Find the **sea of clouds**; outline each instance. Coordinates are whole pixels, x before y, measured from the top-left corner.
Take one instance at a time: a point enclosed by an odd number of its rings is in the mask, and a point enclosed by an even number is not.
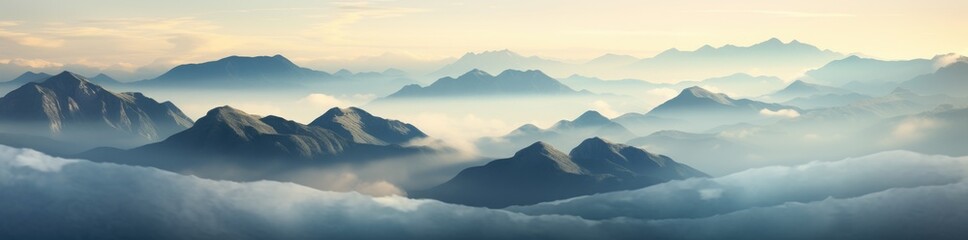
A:
[[[410,238],[491,239],[641,239],[654,237],[664,239],[840,239],[851,238],[884,239],[964,239],[968,231],[963,225],[968,219],[968,157],[933,156],[903,151],[894,151],[838,161],[814,162],[798,166],[753,169],[718,178],[676,181],[637,190],[601,194],[529,206],[518,206],[500,210],[470,207],[399,197],[371,197],[355,193],[326,192],[294,184],[267,181],[246,183],[207,180],[148,168],[55,158],[33,151],[0,146],[0,239],[86,238],[107,239],[199,238],[210,239],[294,239],[315,238],[392,239]]]

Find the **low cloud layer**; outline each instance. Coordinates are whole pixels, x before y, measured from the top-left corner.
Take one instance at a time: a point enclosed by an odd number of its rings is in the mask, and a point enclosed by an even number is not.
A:
[[[956,239],[967,233],[960,224],[968,220],[968,183],[968,157],[954,158],[897,151],[834,162],[815,162],[799,166],[759,168],[719,178],[676,181],[639,190],[603,194],[528,207],[509,209],[529,214],[452,205],[428,200],[415,200],[398,197],[375,198],[353,193],[324,192],[293,184],[263,181],[246,183],[207,180],[148,168],[53,158],[33,151],[0,146],[0,193],[0,217],[17,221],[0,221],[0,239],[85,237],[90,238],[284,238],[382,238],[476,238],[495,239],[516,238],[605,239],[610,238],[739,239],[746,238],[781,239],[857,238]]]
[[[776,111],[771,110],[763,108],[759,113],[764,116],[771,117],[772,117],[795,118],[800,116],[800,113],[795,110],[791,109],[780,109]]]

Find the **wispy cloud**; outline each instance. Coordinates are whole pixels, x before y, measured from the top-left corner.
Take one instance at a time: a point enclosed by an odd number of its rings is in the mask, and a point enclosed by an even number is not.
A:
[[[755,14],[776,16],[783,17],[808,18],[819,18],[842,17],[855,17],[856,15],[847,13],[829,12],[807,12],[795,11],[773,10],[737,10],[717,9],[712,10],[705,10],[691,11],[697,13],[716,13],[739,14]]]
[[[338,2],[334,3],[336,14],[317,15],[308,15],[309,18],[321,18],[326,19],[312,27],[306,35],[312,38],[320,38],[328,44],[350,44],[354,41],[348,39],[347,28],[351,25],[369,19],[379,19],[399,17],[410,14],[429,11],[427,9],[384,6],[380,6],[367,1],[359,1],[355,2]]]
[[[568,33],[582,35],[602,35],[625,36],[676,36],[680,37],[687,36],[703,36],[708,34],[705,34],[696,32],[674,31],[667,31],[645,30],[638,30],[598,29],[592,29],[594,30],[589,30],[573,31]]]
[[[20,26],[20,23],[15,21],[0,21],[0,39],[4,39],[15,42],[20,45],[31,47],[50,48],[55,48],[63,46],[65,40],[53,38],[40,37],[34,34],[7,29],[10,28]]]

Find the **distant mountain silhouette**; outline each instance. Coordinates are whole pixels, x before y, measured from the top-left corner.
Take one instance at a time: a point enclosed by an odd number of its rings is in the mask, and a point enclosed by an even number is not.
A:
[[[430,75],[439,77],[448,76],[456,76],[474,70],[478,70],[490,72],[499,72],[508,69],[559,69],[569,64],[556,61],[549,60],[534,56],[530,57],[526,57],[505,49],[498,51],[487,51],[480,53],[467,53],[460,58],[436,71]]]
[[[501,137],[479,139],[476,144],[482,152],[496,154],[503,154],[515,151],[522,147],[538,141],[562,148],[572,148],[576,146],[584,139],[597,136],[618,141],[624,141],[636,136],[623,126],[615,122],[595,111],[587,111],[573,120],[562,120],[547,129],[542,129],[532,124],[526,124]]]
[[[830,62],[819,68],[806,72],[804,79],[818,83],[833,86],[840,86],[859,85],[863,83],[867,85],[876,84],[891,83],[895,84],[912,79],[917,76],[934,72],[937,67],[943,59],[955,57],[951,55],[938,55],[931,59],[918,59],[894,61],[882,60],[870,58],[864,58],[853,55],[846,58]],[[850,88],[856,91],[864,91],[864,88]]]
[[[889,94],[856,101],[842,106],[806,110],[796,121],[788,124],[795,124],[801,127],[821,127],[835,125],[839,127],[848,127],[856,125],[860,127],[868,127],[871,123],[894,117],[920,113],[926,111],[930,111],[940,105],[964,103],[968,98],[958,98],[945,95],[920,95],[904,88],[897,88]]]
[[[357,143],[333,131],[320,127],[304,125],[275,116],[259,117],[228,106],[223,106],[211,110],[190,128],[171,136],[163,141],[127,150],[105,148],[97,149],[80,154],[79,157],[95,160],[156,167],[177,172],[190,173],[209,178],[236,180],[249,180],[272,179],[283,173],[310,167],[319,167],[337,163],[352,163],[396,157],[403,157],[431,151],[427,148],[415,147],[386,146]]]
[[[283,90],[290,94],[297,90],[300,94],[307,93],[324,93],[332,95],[373,94],[383,95],[391,93],[404,85],[416,83],[399,70],[391,70],[383,72],[362,72],[356,73],[343,69],[332,74],[298,66],[282,55],[249,57],[243,56],[232,56],[209,62],[179,65],[153,79],[134,82],[130,85],[142,87],[183,88],[193,89],[208,88],[215,90],[249,90],[261,92]]]
[[[784,43],[775,38],[746,47],[727,45],[718,48],[707,45],[693,51],[681,51],[677,49],[671,49],[663,52],[651,58],[643,59],[624,68],[624,70],[639,72],[641,77],[667,82],[674,80],[703,79],[716,76],[722,76],[739,72],[747,72],[755,70],[762,74],[787,77],[792,73],[798,72],[805,68],[822,65],[832,60],[843,58],[842,54],[826,50],[822,50],[814,46],[794,40],[788,43]]]
[[[576,74],[609,78],[634,78],[665,83],[678,82],[687,80],[694,81],[741,72],[745,72],[786,78],[797,77],[804,69],[817,68],[831,61],[843,58],[842,54],[818,48],[795,40],[785,43],[775,38],[749,46],[726,45],[721,47],[704,46],[694,51],[683,51],[676,49],[670,49],[650,58],[638,58],[626,55],[606,54],[584,63],[576,64],[562,62],[534,56],[528,57],[506,50],[467,54],[430,75],[435,76],[454,76],[475,69],[493,72],[501,71],[505,69],[540,69],[551,76],[562,77]]]
[[[907,149],[924,153],[960,156],[968,154],[968,148],[965,148],[965,143],[968,139],[968,128],[962,127],[968,120],[968,107],[963,105],[955,106],[945,104],[924,112],[899,116],[882,120],[874,124],[868,124],[862,133],[873,139],[880,139],[879,143],[884,144],[886,149]],[[885,129],[892,129],[913,130],[913,132],[897,131],[885,131]],[[882,139],[896,139],[903,137],[903,141],[885,141]]]
[[[187,117],[171,102],[160,103],[140,93],[113,93],[81,76],[68,72],[64,72],[38,83],[30,82],[0,98],[0,122],[3,126],[4,132],[46,137],[56,140],[88,147],[101,146],[130,147],[161,140],[192,125],[192,121]]]
[[[905,88],[917,93],[929,95],[936,94],[943,94],[961,97],[968,97],[968,62],[959,61],[939,69],[933,73],[922,75],[904,82],[899,86]]]
[[[179,65],[158,77],[153,79],[141,82],[142,84],[157,85],[196,85],[200,84],[227,85],[263,85],[267,86],[280,85],[290,85],[299,82],[308,82],[332,76],[327,73],[300,67],[281,55],[274,56],[262,56],[252,57],[232,56],[220,59],[216,61],[194,64]]]
[[[694,86],[683,90],[679,95],[661,104],[648,112],[648,115],[653,115],[663,117],[686,119],[695,117],[702,118],[713,118],[726,117],[718,114],[737,115],[751,114],[756,116],[762,109],[777,110],[788,108],[782,105],[765,103],[746,99],[734,99],[722,93],[714,93],[700,87]]]
[[[463,170],[451,180],[425,191],[412,192],[411,196],[421,198],[430,198],[457,204],[495,208],[501,208],[513,205],[525,205],[597,193],[634,189],[672,180],[708,176],[686,165],[678,163],[665,156],[653,154],[644,150],[621,144],[616,144],[596,137],[585,140],[568,154],[559,151],[550,145],[542,142],[535,143],[517,152],[511,158],[495,160],[483,166],[473,167]]]
[[[597,93],[603,93],[622,94],[632,96],[639,96],[650,91],[660,89],[680,89],[687,88],[691,86],[703,86],[713,88],[733,94],[738,94],[742,96],[759,96],[779,89],[786,85],[780,78],[769,76],[754,76],[744,73],[736,73],[729,75],[710,78],[700,81],[683,81],[675,83],[657,83],[644,80],[634,79],[606,80],[598,78],[575,75],[559,80],[563,83],[576,89],[582,89],[591,91]]]
[[[707,173],[714,175],[730,171],[718,166],[730,165],[729,161],[722,161],[722,159],[732,159],[726,156],[743,156],[762,149],[756,149],[746,144],[739,139],[727,137],[730,132],[723,134],[722,131],[712,131],[701,133],[696,133],[673,130],[662,130],[645,136],[632,139],[627,142],[628,145],[646,148],[656,152],[661,152],[665,155],[680,161],[689,162],[695,166],[702,163]],[[719,158],[711,158],[708,156],[722,156]],[[757,128],[749,127],[753,129]]]
[[[105,74],[102,73],[88,79],[89,80],[93,83],[104,86],[108,86],[122,84],[122,83],[111,77]]]
[[[697,86],[693,86],[682,90],[679,95],[661,104],[645,114],[625,114],[613,120],[631,129],[638,134],[649,134],[653,131],[664,130],[674,130],[699,131],[720,125],[761,120],[769,118],[761,113],[765,110],[772,111],[786,110],[799,111],[796,107],[767,103],[746,99],[734,99],[722,93],[714,93]]]
[[[714,87],[720,91],[727,92],[731,95],[735,95],[751,97],[762,95],[762,94],[785,86],[785,82],[779,78],[771,76],[755,76],[744,73],[737,73],[730,75],[705,79],[699,83],[703,86],[707,86]]]
[[[415,85],[408,85],[386,98],[441,97],[499,95],[552,94],[573,94],[578,92],[537,70],[520,71],[516,70],[506,70],[497,76],[493,76],[484,71],[475,69],[456,78],[446,77],[438,80],[426,87],[422,87]]]
[[[308,125],[324,128],[330,130],[343,137],[358,143],[363,143],[379,145],[398,144],[403,144],[418,139],[428,137],[413,125],[395,120],[386,119],[372,115],[364,110],[354,107],[344,109],[333,107]]]
[[[2,83],[3,84],[7,84],[11,85],[20,86],[30,82],[40,82],[52,76],[44,72],[37,73],[29,71],[22,74],[16,78]]]
[[[830,93],[826,94],[821,94],[804,97],[798,97],[788,101],[783,102],[782,104],[787,105],[794,106],[805,109],[825,108],[830,107],[836,107],[848,105],[857,102],[872,99],[873,97],[857,93],[849,93],[843,94]]]
[[[629,55],[607,54],[604,54],[585,63],[586,67],[599,67],[612,68],[625,66],[633,63],[642,59],[640,59]]]
[[[805,82],[801,80],[796,80],[784,88],[776,92],[760,97],[758,98],[765,101],[778,102],[783,102],[792,100],[796,98],[805,98],[817,95],[825,95],[832,94],[843,95],[852,93],[851,91],[844,89]]]

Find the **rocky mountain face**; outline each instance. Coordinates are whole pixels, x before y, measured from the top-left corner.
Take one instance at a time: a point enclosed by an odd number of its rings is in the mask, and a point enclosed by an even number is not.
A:
[[[192,121],[170,102],[159,102],[140,93],[117,93],[109,91],[81,76],[68,72],[64,72],[40,82],[30,82],[0,98],[0,123],[3,127],[3,132],[39,136],[70,143],[93,147],[98,146],[131,147],[162,140],[171,135],[188,128],[192,125]]]
[[[359,108],[353,107],[343,109],[334,107],[310,123],[309,125],[319,127],[330,130],[343,137],[358,143],[363,143],[379,145],[395,144],[400,145],[418,139],[427,137],[428,136],[411,124],[405,123],[397,120],[387,119],[373,115]]]

